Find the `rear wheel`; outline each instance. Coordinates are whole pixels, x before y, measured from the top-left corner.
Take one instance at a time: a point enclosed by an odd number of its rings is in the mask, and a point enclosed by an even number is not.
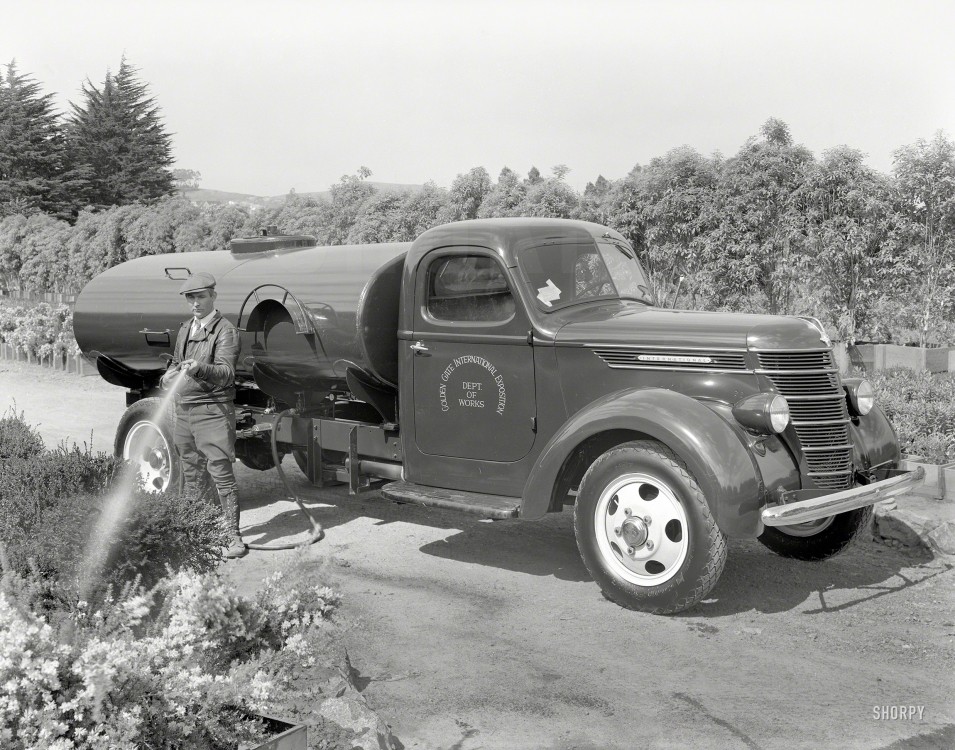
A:
[[[179,477],[179,462],[173,443],[174,406],[160,398],[145,398],[135,403],[128,408],[121,419],[117,430],[114,445],[114,454],[128,461],[139,476],[145,488],[154,491],[164,491],[177,485]]]
[[[774,552],[784,557],[808,561],[820,561],[836,555],[847,547],[853,540],[870,527],[873,514],[873,506],[867,506],[862,508],[810,522],[788,526],[766,527],[763,533],[758,538],[761,543]]]
[[[607,598],[624,607],[659,614],[671,614],[687,609],[702,600],[714,586],[724,567],[726,555],[725,539],[712,517],[702,491],[683,461],[662,444],[650,441],[634,441],[611,449],[593,463],[582,480],[574,512],[574,525],[579,551],[587,568]]]

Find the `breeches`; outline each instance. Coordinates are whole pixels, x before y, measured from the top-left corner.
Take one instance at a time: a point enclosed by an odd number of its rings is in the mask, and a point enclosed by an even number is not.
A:
[[[210,478],[215,485],[227,524],[230,532],[238,533],[238,491],[233,467],[236,426],[235,410],[232,404],[216,403],[212,404],[177,404],[174,441],[181,465],[184,491],[193,491],[200,495],[211,495]]]

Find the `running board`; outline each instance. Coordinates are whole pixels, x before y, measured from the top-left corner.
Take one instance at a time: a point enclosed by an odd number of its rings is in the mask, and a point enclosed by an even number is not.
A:
[[[400,503],[407,503],[453,510],[494,519],[514,518],[518,516],[520,507],[520,498],[509,497],[431,487],[405,482],[393,482],[381,487],[381,494],[387,499]]]

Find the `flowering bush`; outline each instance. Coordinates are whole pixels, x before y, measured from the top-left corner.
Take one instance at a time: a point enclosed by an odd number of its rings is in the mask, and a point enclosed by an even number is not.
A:
[[[923,456],[931,462],[941,464],[955,461],[955,378],[950,374],[937,375],[900,368],[874,374],[870,379],[876,391],[876,402],[884,411],[897,432],[904,452]]]
[[[232,586],[213,574],[179,573],[148,592],[137,588],[92,610],[80,604],[56,627],[32,608],[29,580],[6,573],[0,591],[0,746],[14,750],[72,750],[119,747],[213,749],[234,747],[238,741],[261,741],[264,730],[247,713],[264,710],[275,692],[274,661],[289,657],[307,660],[340,599],[328,588],[283,586],[281,574],[270,579],[253,599],[239,597]]]
[[[0,342],[8,343],[24,352],[28,352],[41,359],[64,354],[72,356],[80,351],[74,337],[72,325],[72,308],[66,304],[54,305],[44,302],[33,305],[12,305],[0,301]]]

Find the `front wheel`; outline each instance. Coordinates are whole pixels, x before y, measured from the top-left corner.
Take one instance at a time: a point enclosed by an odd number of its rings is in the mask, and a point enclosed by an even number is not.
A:
[[[607,451],[590,466],[581,483],[574,512],[575,535],[583,562],[607,598],[624,607],[656,614],[673,614],[693,606],[708,594],[721,575],[726,559],[725,538],[713,519],[701,488],[682,460],[662,444],[651,441],[633,441]]]
[[[145,398],[135,403],[128,408],[121,419],[117,431],[114,444],[115,455],[129,461],[138,474],[145,488],[154,491],[164,491],[177,485],[179,474],[179,464],[173,441],[174,406],[162,398]]]
[[[787,526],[767,527],[758,538],[762,544],[780,556],[806,561],[820,561],[836,555],[843,550],[858,536],[870,527],[873,514],[873,506],[867,506],[858,509],[814,521]]]

